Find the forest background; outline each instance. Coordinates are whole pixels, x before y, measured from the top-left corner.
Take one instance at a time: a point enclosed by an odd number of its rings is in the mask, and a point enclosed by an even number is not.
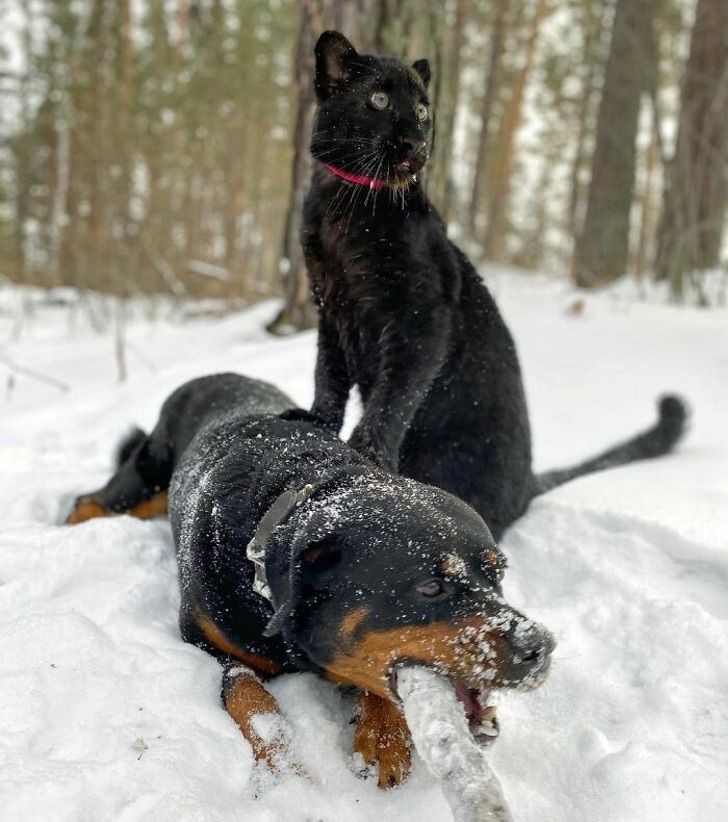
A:
[[[41,288],[74,287],[80,295],[102,293],[125,297],[169,294],[175,300],[213,296],[234,307],[281,294],[286,299],[270,330],[285,333],[314,324],[298,240],[300,207],[310,172],[308,141],[313,113],[312,50],[317,35],[328,27],[342,30],[360,50],[431,59],[436,140],[426,179],[427,192],[448,223],[450,233],[475,260],[553,272],[588,290],[627,276],[664,283],[666,298],[708,306],[725,300],[726,264],[724,229],[728,196],[728,2],[722,0],[299,0],[0,0],[0,278]]]

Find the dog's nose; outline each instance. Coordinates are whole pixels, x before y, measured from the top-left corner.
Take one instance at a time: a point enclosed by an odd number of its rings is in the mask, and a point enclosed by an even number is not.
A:
[[[545,627],[529,621],[517,623],[502,636],[512,653],[511,665],[523,675],[527,674],[530,670],[542,667],[557,645],[550,632]]]
[[[412,157],[419,153],[425,145],[425,140],[412,136],[401,139],[401,146],[407,157]]]

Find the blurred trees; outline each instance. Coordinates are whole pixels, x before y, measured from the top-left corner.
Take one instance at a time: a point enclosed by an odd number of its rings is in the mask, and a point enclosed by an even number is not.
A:
[[[494,6],[495,10],[490,41],[490,53],[488,58],[481,103],[480,118],[474,167],[471,198],[469,204],[469,226],[471,233],[479,230],[479,216],[485,196],[484,188],[485,182],[486,164],[488,156],[489,140],[491,136],[491,117],[496,98],[499,93],[506,34],[508,20],[507,16],[512,5],[511,0],[496,0]]]
[[[293,0],[186,0],[133,2],[129,0],[23,1],[20,28],[23,59],[14,84],[3,84],[3,103],[20,106],[7,127],[2,162],[10,206],[2,217],[16,226],[15,237],[0,249],[3,271],[41,285],[67,284],[128,294],[142,291],[243,296],[248,299],[278,291],[277,266],[282,226],[279,217],[287,201],[290,157],[290,43],[296,28]]]
[[[311,84],[313,42],[324,28],[339,28],[362,50],[431,59],[436,142],[426,177],[428,192],[472,257],[572,274],[579,286],[594,287],[630,272],[667,279],[676,297],[697,292],[705,302],[704,271],[723,261],[728,135],[728,3],[717,0],[375,0],[0,0],[13,22],[0,35],[0,275],[43,286],[61,284],[125,294],[156,292],[254,299],[284,290],[287,304],[273,327],[282,332],[314,323],[298,241],[301,202],[310,176],[308,141],[314,104]]]
[[[541,28],[549,11],[549,0],[536,0],[531,19],[525,23],[525,39],[519,44],[522,55],[522,63],[514,73],[501,121],[499,138],[495,147],[488,200],[488,215],[483,245],[486,259],[501,259],[504,254],[505,235],[513,168],[515,160],[515,140],[522,123],[526,87],[533,69]]]
[[[690,276],[702,302],[706,299],[698,272],[719,265],[728,194],[728,4],[725,0],[698,0],[689,53],[681,94],[679,122],[675,151],[670,165],[668,183],[665,189],[664,208],[660,230],[656,267],[658,276],[670,281],[674,293],[678,296],[684,291],[686,278]]]
[[[321,32],[334,27],[335,3],[331,0],[300,0],[300,16],[294,66],[296,101],[295,117],[293,129],[293,155],[290,188],[286,212],[279,268],[281,273],[284,296],[283,306],[268,328],[272,333],[283,334],[316,326],[317,317],[310,293],[300,239],[303,203],[311,174],[312,159],[308,149],[315,110],[315,98],[314,87],[315,65],[314,49],[316,41]],[[339,7],[339,14],[346,10],[343,2]]]

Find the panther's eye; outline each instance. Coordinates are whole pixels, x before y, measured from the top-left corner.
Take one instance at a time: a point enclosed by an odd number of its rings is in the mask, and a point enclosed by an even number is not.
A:
[[[430,598],[434,598],[440,595],[444,592],[444,586],[442,580],[435,578],[433,578],[417,585],[416,589],[420,595]]]
[[[373,107],[378,110],[383,110],[387,108],[389,104],[389,97],[386,93],[381,91],[378,91],[373,93],[370,97],[370,101]]]
[[[422,121],[428,120],[429,112],[427,105],[421,102],[417,105],[417,115],[419,120]]]

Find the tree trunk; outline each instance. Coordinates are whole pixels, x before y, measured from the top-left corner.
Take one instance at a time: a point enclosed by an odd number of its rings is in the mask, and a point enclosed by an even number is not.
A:
[[[596,18],[590,16],[591,1],[586,8],[585,32],[583,50],[583,63],[586,67],[578,111],[578,132],[573,162],[570,177],[570,193],[567,216],[567,224],[570,236],[577,237],[584,189],[579,178],[585,161],[585,150],[587,139],[593,128],[592,111],[596,88],[597,73],[601,67],[601,45],[605,16],[605,6],[601,1],[595,14]]]
[[[464,24],[471,0],[454,0],[452,11],[452,23],[447,27],[441,64],[439,83],[436,81],[438,93],[436,103],[436,141],[431,162],[429,193],[447,224],[452,217],[453,205],[452,154],[452,143],[460,89],[461,57]]]
[[[549,0],[538,0],[530,30],[525,46],[525,54],[523,66],[517,74],[511,91],[511,97],[505,111],[502,124],[496,165],[493,177],[489,202],[487,226],[484,241],[484,253],[486,258],[496,260],[501,259],[504,251],[511,178],[515,152],[515,140],[522,121],[523,104],[526,86],[534,64],[541,27],[549,12]]]
[[[654,0],[617,0],[610,47],[598,117],[596,141],[584,228],[576,243],[572,274],[577,285],[588,288],[613,281],[625,273],[628,265],[630,216],[635,184],[636,162],[636,142],[641,96],[654,82],[654,53],[652,31]]]
[[[485,86],[481,109],[481,121],[477,145],[474,173],[469,212],[469,222],[471,234],[475,237],[478,233],[480,212],[484,197],[487,152],[489,144],[493,106],[500,90],[508,12],[511,0],[497,0]]]
[[[643,189],[640,198],[640,221],[638,242],[634,262],[634,270],[638,279],[642,279],[647,268],[648,250],[650,242],[654,236],[653,229],[653,213],[654,209],[653,194],[655,172],[658,160],[659,126],[657,119],[657,110],[653,107],[652,116],[652,126],[649,144],[645,152],[644,171],[645,176]]]
[[[681,94],[680,113],[677,141],[666,188],[658,244],[656,272],[658,278],[669,280],[674,296],[679,297],[683,292],[685,275],[717,266],[719,261],[728,194],[726,178],[726,163],[728,156],[728,2],[724,0],[698,0],[688,60]]]
[[[31,151],[26,144],[27,139],[15,142],[16,166],[15,238],[19,277],[21,282],[27,284],[35,284],[34,272],[29,260],[26,232],[27,228],[26,224],[29,213],[30,187],[30,161]],[[30,0],[22,0],[21,6],[23,19],[23,25],[20,37],[25,65],[19,84],[19,101],[20,121],[23,135],[30,135],[31,115],[30,94],[33,53],[33,21]]]
[[[303,203],[311,175],[312,162],[309,150],[309,143],[315,110],[314,73],[315,68],[314,49],[316,40],[325,27],[326,15],[330,13],[333,4],[332,0],[301,0],[301,19],[295,61],[297,105],[293,138],[294,152],[291,181],[291,193],[285,223],[282,252],[279,265],[283,278],[284,304],[278,315],[267,327],[271,333],[286,334],[314,327],[317,323],[317,314],[310,295],[310,291],[300,239]]]

